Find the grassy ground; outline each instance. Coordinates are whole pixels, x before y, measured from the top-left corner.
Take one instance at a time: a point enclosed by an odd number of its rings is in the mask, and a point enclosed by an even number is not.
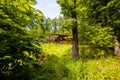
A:
[[[45,65],[44,66],[45,69],[44,69],[46,73],[43,75],[46,75],[47,80],[120,80],[120,57],[109,56],[107,57],[103,57],[96,59],[85,58],[81,58],[76,61],[75,60],[71,60],[69,56],[71,55],[69,55],[71,52],[71,45],[69,44],[61,44],[47,43],[43,43],[42,46],[44,53],[46,53],[52,55],[52,54],[56,56],[50,56],[47,61]],[[65,56],[63,55],[66,54]]]
[[[45,43],[41,44],[41,45],[44,53],[51,54],[53,54],[59,57],[60,57],[65,54],[66,54],[71,51],[71,45],[69,44],[59,44],[55,43],[57,44],[53,43]]]

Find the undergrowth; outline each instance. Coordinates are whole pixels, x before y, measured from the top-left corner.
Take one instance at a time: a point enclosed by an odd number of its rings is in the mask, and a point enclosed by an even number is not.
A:
[[[69,44],[65,44],[51,43],[43,43],[42,45],[41,43],[42,50],[43,48],[43,53],[49,54],[49,55],[53,54],[57,56],[57,57],[61,57],[63,55],[67,54],[69,50],[70,53],[71,49],[71,45]]]
[[[66,44],[55,44],[49,43],[51,44],[43,44],[42,46],[45,53],[48,53],[48,55],[46,59],[46,61],[42,66],[42,68],[40,72],[43,73],[39,76],[42,77],[39,79],[44,80],[120,80],[120,59],[119,57],[115,57],[111,56],[97,58],[93,59],[87,58],[82,58],[82,57],[77,60],[72,60],[70,56],[71,53],[70,52],[71,46]]]

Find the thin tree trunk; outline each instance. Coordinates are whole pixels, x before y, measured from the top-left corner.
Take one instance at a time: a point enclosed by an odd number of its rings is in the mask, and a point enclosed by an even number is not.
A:
[[[76,7],[76,0],[74,0],[74,9],[72,13],[72,19],[76,19],[75,20],[73,24],[74,24],[72,28],[73,41],[71,42],[73,42],[72,45],[72,58],[77,58],[79,56],[78,49],[78,37],[77,24],[77,20]]]

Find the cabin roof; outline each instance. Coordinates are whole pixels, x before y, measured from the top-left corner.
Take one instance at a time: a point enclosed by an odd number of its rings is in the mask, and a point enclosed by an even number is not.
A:
[[[71,35],[69,34],[61,34],[58,33],[54,34],[49,34],[52,35],[56,35],[66,37]]]

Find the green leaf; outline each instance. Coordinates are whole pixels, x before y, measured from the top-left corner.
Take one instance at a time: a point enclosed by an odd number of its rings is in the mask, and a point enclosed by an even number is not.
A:
[[[37,9],[38,13],[43,14],[42,11],[38,10]]]
[[[5,32],[4,30],[0,28],[0,33]]]
[[[22,10],[20,11],[26,12],[26,9],[24,7],[18,6],[18,9]]]
[[[20,5],[20,2],[16,1],[13,1],[13,5],[17,6]]]
[[[4,14],[3,10],[0,10],[0,15],[4,15]]]
[[[29,5],[25,4],[24,5],[25,9],[30,10],[30,9]]]
[[[30,20],[30,17],[26,15],[24,15],[24,16],[26,20]]]
[[[32,5],[36,5],[36,2],[35,1],[31,1],[27,4]]]

